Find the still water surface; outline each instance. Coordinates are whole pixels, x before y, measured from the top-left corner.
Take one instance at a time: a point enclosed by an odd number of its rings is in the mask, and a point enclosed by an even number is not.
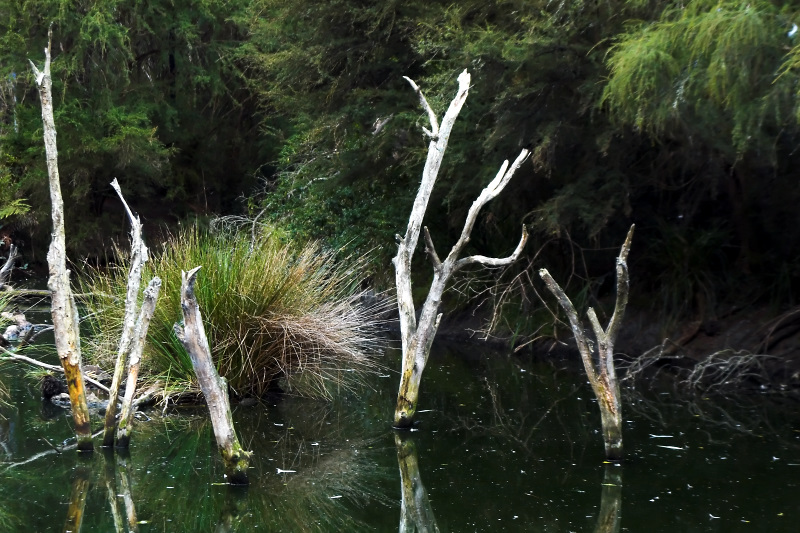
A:
[[[98,532],[392,531],[677,532],[800,531],[800,404],[792,396],[752,395],[735,398],[705,397],[682,398],[661,390],[628,396],[625,406],[625,462],[622,466],[604,464],[598,411],[586,382],[571,362],[490,352],[478,346],[435,346],[422,386],[420,424],[416,431],[397,433],[390,428],[397,374],[374,378],[373,389],[328,403],[295,398],[235,410],[234,420],[243,445],[255,452],[250,488],[236,489],[221,485],[222,471],[209,424],[199,409],[147,413],[151,420],[135,425],[129,455],[53,453],[49,442],[58,446],[72,436],[71,419],[62,411],[42,405],[36,385],[20,377],[20,370],[6,365],[2,370],[8,395],[0,430],[0,531],[50,532],[71,531]],[[389,366],[399,368],[397,352],[386,355]]]

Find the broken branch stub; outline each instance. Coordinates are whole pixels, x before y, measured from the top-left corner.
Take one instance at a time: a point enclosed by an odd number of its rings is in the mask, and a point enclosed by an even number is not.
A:
[[[202,392],[207,403],[216,440],[222,456],[228,484],[249,484],[247,473],[251,452],[242,449],[235,432],[227,389],[227,381],[216,372],[202,321],[200,309],[194,293],[194,286],[197,272],[202,267],[197,267],[188,272],[182,272],[181,303],[185,325],[175,324],[173,329],[176,335],[190,356]]]
[[[406,78],[418,95],[421,105],[428,115],[432,131],[425,130],[431,137],[422,180],[413,205],[405,235],[398,238],[398,250],[393,262],[396,273],[397,300],[399,313],[403,356],[401,378],[394,419],[394,427],[405,428],[412,424],[415,415],[421,376],[427,362],[433,340],[442,316],[438,311],[443,293],[452,274],[468,264],[476,263],[495,267],[508,265],[518,258],[528,238],[527,231],[523,228],[521,240],[512,255],[505,258],[493,258],[477,255],[458,259],[468,241],[482,207],[501,192],[527,157],[529,152],[524,148],[511,166],[506,160],[496,176],[473,203],[468,213],[461,235],[445,259],[441,260],[435,249],[431,236],[426,228],[424,235],[425,247],[434,269],[433,280],[418,319],[412,294],[411,273],[411,263],[420,235],[422,223],[455,121],[467,97],[470,81],[470,74],[465,70],[458,76],[458,90],[439,126],[435,115],[419,87],[410,79]]]

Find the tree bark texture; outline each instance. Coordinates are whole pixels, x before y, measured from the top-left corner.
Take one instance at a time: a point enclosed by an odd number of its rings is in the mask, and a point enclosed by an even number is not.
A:
[[[131,427],[134,412],[133,401],[136,390],[141,358],[145,343],[150,322],[154,314],[159,293],[162,282],[160,278],[154,277],[149,283],[144,293],[144,300],[134,330],[133,338],[131,344],[125,393],[122,404],[122,409],[117,430],[117,447],[124,448],[129,447]]]
[[[67,381],[79,451],[93,451],[89,413],[86,401],[84,382],[81,370],[81,357],[78,318],[78,314],[70,284],[70,272],[66,266],[67,257],[65,243],[64,212],[57,158],[56,130],[54,122],[52,99],[52,80],[50,75],[52,28],[49,33],[48,47],[45,51],[45,61],[44,70],[40,72],[34,64],[30,62],[35,75],[41,101],[44,136],[51,199],[53,230],[47,258],[49,270],[48,287],[52,294],[51,309],[55,338],[55,344]]]
[[[515,251],[507,258],[493,258],[477,255],[459,259],[462,250],[468,242],[479,213],[483,206],[500,193],[529,154],[524,148],[512,165],[506,161],[496,176],[473,203],[468,213],[461,235],[443,262],[438,256],[427,228],[425,228],[425,247],[434,269],[434,277],[418,319],[412,294],[411,275],[411,264],[418,242],[426,209],[439,171],[454,123],[467,97],[470,81],[470,74],[465,70],[458,77],[458,90],[439,126],[436,116],[418,86],[410,79],[406,78],[418,95],[421,103],[429,117],[431,129],[422,128],[431,139],[422,179],[412,210],[404,237],[397,234],[398,250],[393,262],[396,273],[397,301],[399,312],[403,358],[400,384],[393,425],[398,428],[410,428],[415,416],[421,377],[427,362],[433,340],[441,319],[439,309],[443,293],[452,274],[466,265],[477,263],[492,267],[508,265],[518,258],[527,240],[527,232],[524,225],[521,239]]]
[[[0,269],[0,288],[6,285],[10,277],[14,264],[16,260],[19,256],[17,248],[14,244],[9,244],[9,250],[8,255],[6,261]]]
[[[227,482],[231,484],[248,484],[247,471],[251,453],[242,448],[235,433],[229,401],[226,380],[217,373],[211,355],[198,304],[193,290],[197,272],[202,267],[197,267],[182,274],[181,303],[184,320],[184,326],[175,323],[174,332],[189,354],[202,392],[209,408],[213,428],[225,467]]]
[[[597,399],[600,410],[606,457],[613,461],[620,461],[623,457],[622,434],[621,396],[614,364],[614,345],[628,301],[629,289],[629,276],[627,262],[635,226],[632,225],[617,259],[616,271],[617,279],[617,291],[614,311],[606,329],[602,327],[593,308],[589,308],[587,313],[597,341],[597,366],[594,362],[594,346],[587,337],[574,306],[563,290],[546,269],[541,269],[539,273],[549,290],[557,299],[560,306],[566,313],[590,384]]]
[[[116,427],[117,404],[116,399],[119,393],[134,333],[139,290],[141,282],[142,266],[147,260],[147,250],[142,237],[142,226],[138,216],[134,216],[123,196],[119,185],[115,177],[111,184],[123,203],[131,223],[131,265],[128,280],[122,331],[118,347],[117,359],[110,389],[109,402],[105,417],[103,444],[104,448],[114,446],[114,434]]]

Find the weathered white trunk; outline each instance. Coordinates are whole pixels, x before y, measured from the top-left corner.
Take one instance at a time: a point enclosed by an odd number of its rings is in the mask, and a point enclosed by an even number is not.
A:
[[[6,261],[0,269],[0,289],[7,283],[10,278],[11,273],[13,269],[14,264],[16,260],[19,256],[18,251],[15,245],[11,243]]]
[[[40,72],[35,65],[31,62],[38,86],[42,109],[43,131],[51,199],[53,229],[50,246],[47,256],[49,271],[48,287],[52,293],[51,310],[55,336],[55,344],[67,381],[73,417],[75,423],[79,451],[93,451],[89,413],[86,401],[83,376],[81,370],[81,357],[77,309],[70,285],[70,273],[66,266],[67,258],[65,244],[64,211],[60,185],[57,157],[56,130],[54,122],[52,99],[52,82],[50,73],[52,33],[51,29],[45,56],[44,70]]]
[[[117,446],[124,449],[129,446],[131,426],[134,412],[133,402],[136,389],[141,359],[150,322],[154,314],[159,292],[162,282],[160,278],[154,277],[149,283],[144,293],[144,298],[134,332],[133,339],[131,343],[125,394],[122,404],[122,408],[117,430]]]
[[[174,324],[174,332],[189,354],[202,392],[207,403],[214,432],[224,463],[228,484],[248,484],[247,471],[251,453],[242,448],[235,433],[227,390],[227,382],[217,372],[212,359],[198,304],[194,294],[194,285],[197,271],[202,267],[197,267],[190,271],[182,273],[181,303],[185,325]]]
[[[566,313],[578,347],[585,370],[601,411],[601,418],[606,456],[609,460],[618,461],[623,458],[622,435],[621,396],[613,359],[615,342],[628,301],[629,289],[629,276],[627,264],[627,257],[630,250],[634,228],[632,224],[617,260],[616,270],[617,278],[617,292],[614,312],[606,330],[601,326],[593,308],[589,308],[587,313],[597,340],[597,366],[593,360],[593,345],[587,338],[574,306],[563,290],[546,269],[541,269],[539,273],[548,288],[558,300],[559,304]]]
[[[123,203],[131,223],[131,265],[128,280],[122,331],[118,347],[117,357],[110,391],[109,404],[106,412],[104,429],[103,446],[110,447],[114,445],[114,436],[116,425],[117,404],[116,399],[119,393],[134,331],[138,301],[138,294],[141,283],[142,267],[147,260],[147,250],[142,237],[142,226],[138,216],[134,216],[123,196],[119,185],[115,177],[111,184]]]
[[[422,180],[414,203],[405,235],[397,235],[398,250],[393,262],[396,273],[397,298],[399,314],[403,357],[401,379],[393,424],[399,428],[409,427],[413,422],[416,410],[420,382],[441,317],[439,310],[443,293],[452,274],[467,264],[478,263],[488,266],[502,266],[510,264],[518,258],[527,240],[527,233],[524,226],[521,239],[515,251],[508,257],[499,259],[476,255],[459,259],[460,254],[467,243],[479,213],[483,206],[500,193],[527,156],[529,151],[523,149],[511,167],[505,162],[496,176],[473,203],[469,211],[460,237],[443,262],[439,259],[429,233],[425,227],[426,250],[433,264],[434,277],[417,323],[415,306],[412,295],[411,264],[418,242],[426,209],[439,171],[454,123],[467,97],[470,81],[470,76],[466,70],[458,77],[459,88],[439,127],[436,116],[418,86],[411,80],[406,78],[418,94],[421,104],[428,114],[432,130],[423,129],[431,138]]]

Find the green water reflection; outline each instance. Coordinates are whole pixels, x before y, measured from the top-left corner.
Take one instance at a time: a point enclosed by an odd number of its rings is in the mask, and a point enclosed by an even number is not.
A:
[[[211,432],[201,409],[149,414],[152,420],[136,425],[129,457],[99,452],[85,456],[52,450],[73,436],[68,416],[42,407],[36,387],[24,380],[16,367],[2,367],[10,407],[3,407],[0,435],[0,531],[50,532],[181,531],[476,531],[593,532],[795,531],[800,515],[798,480],[800,472],[800,424],[797,399],[789,396],[681,399],[660,391],[628,398],[625,413],[626,462],[620,466],[604,464],[597,407],[582,375],[566,363],[486,352],[475,348],[438,346],[433,353],[421,392],[419,429],[399,434],[390,429],[397,375],[376,379],[371,390],[329,404],[296,398],[235,410],[234,417],[243,445],[255,453],[249,489],[221,486],[222,470]],[[398,354],[386,355],[392,365]]]

